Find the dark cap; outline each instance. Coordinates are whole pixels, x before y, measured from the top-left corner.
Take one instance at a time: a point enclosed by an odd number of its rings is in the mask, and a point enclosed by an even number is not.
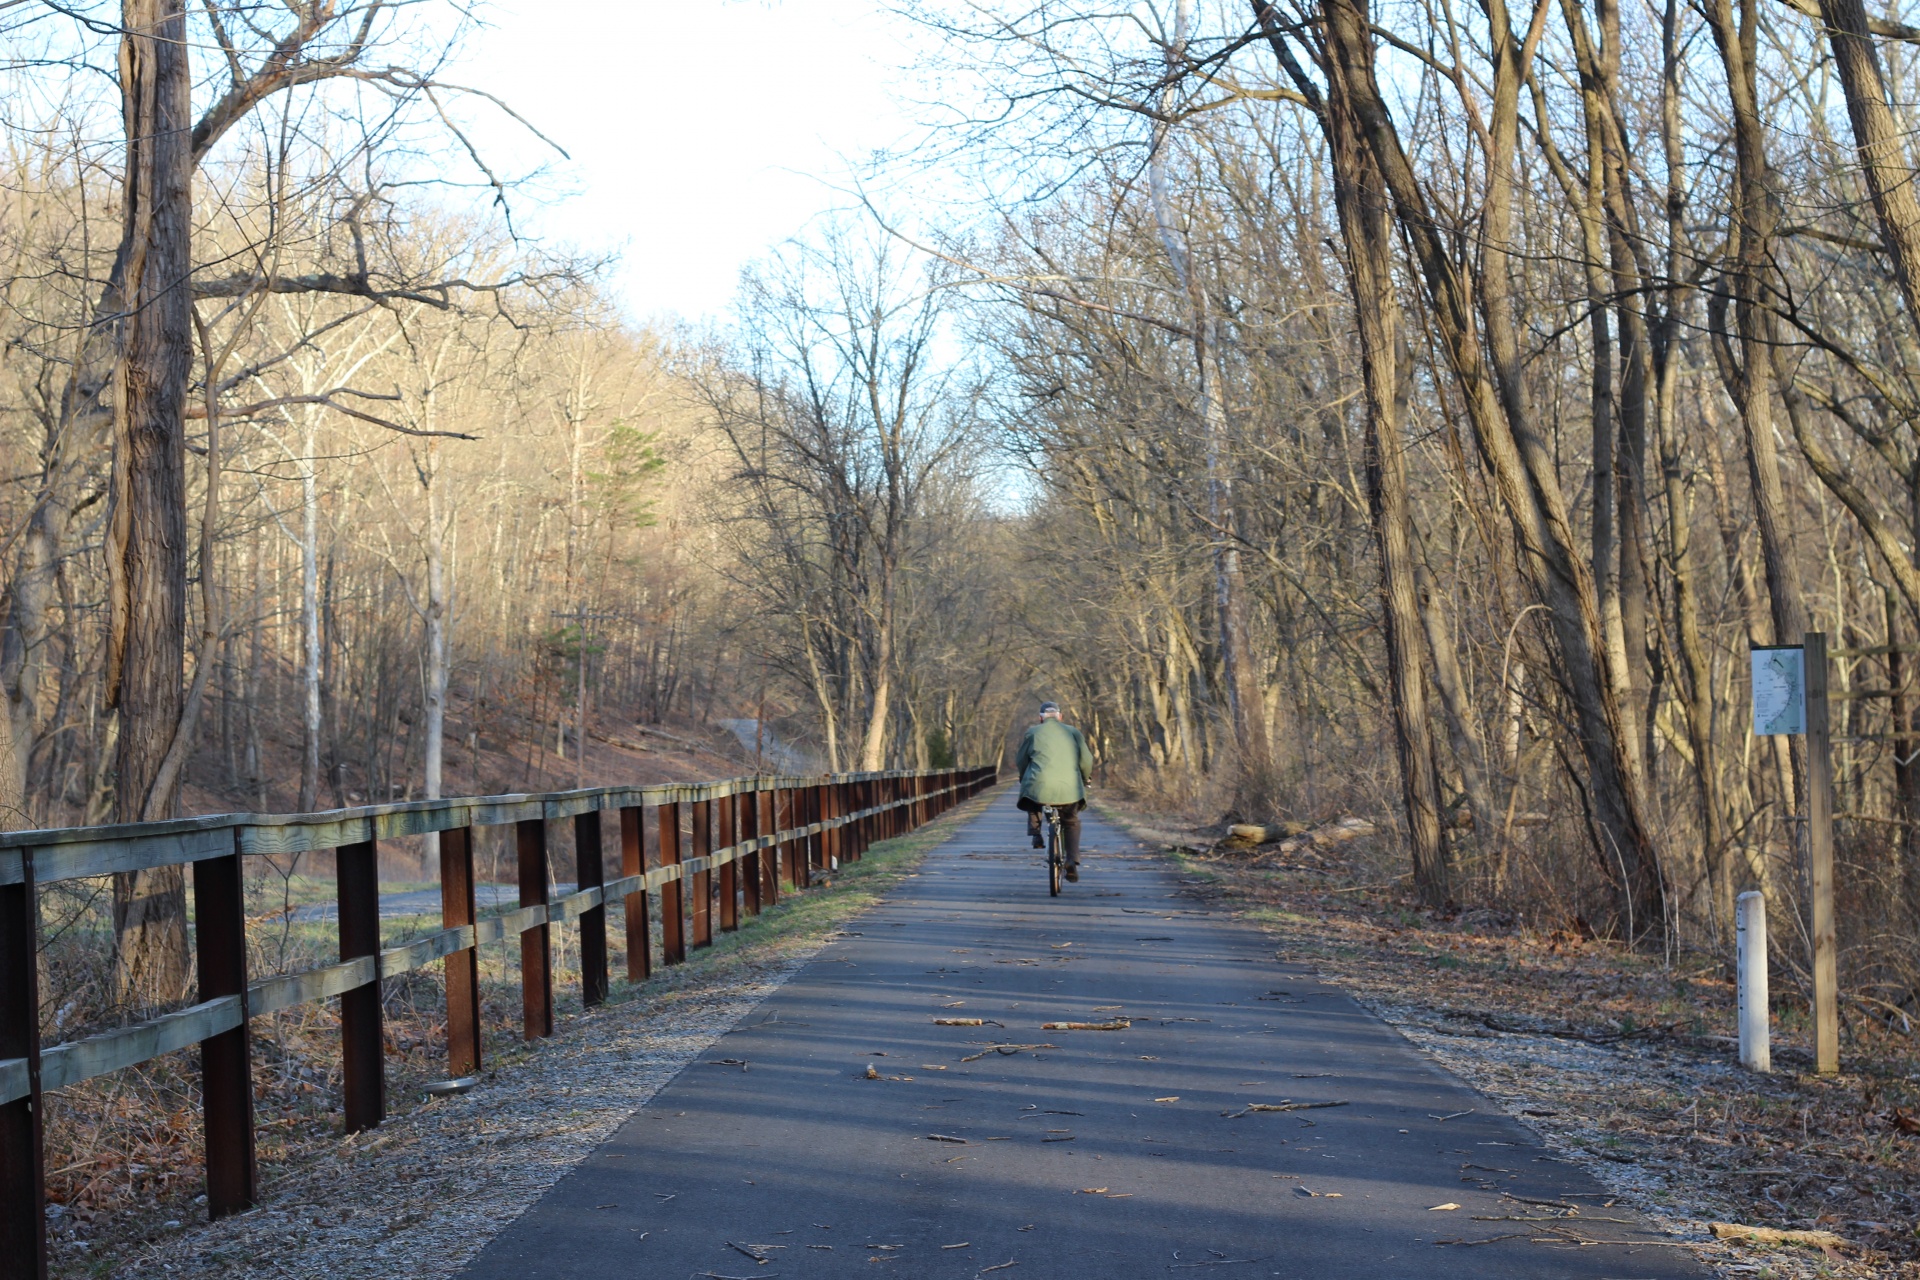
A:
[[[1057,703],[1050,701],[1046,701],[1041,704],[1039,710],[1042,715],[1050,713],[1059,713],[1060,709]]]

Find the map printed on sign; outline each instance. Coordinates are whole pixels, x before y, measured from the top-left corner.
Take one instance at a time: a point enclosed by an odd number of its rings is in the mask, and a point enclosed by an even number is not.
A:
[[[1804,650],[1798,646],[1754,647],[1751,654],[1753,731],[1756,735],[1805,734],[1806,712]]]

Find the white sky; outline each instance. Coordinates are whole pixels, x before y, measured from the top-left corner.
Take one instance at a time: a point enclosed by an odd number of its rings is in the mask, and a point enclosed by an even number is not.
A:
[[[516,219],[525,228],[587,249],[620,252],[615,294],[635,319],[672,313],[694,320],[724,311],[743,264],[801,229],[812,215],[847,201],[833,189],[851,161],[913,135],[913,109],[890,94],[910,56],[902,24],[872,0],[496,0],[484,11],[490,28],[475,35],[452,78],[495,93],[572,155],[555,170],[562,196],[548,203],[516,200]],[[494,114],[478,130],[483,151],[524,161],[534,157],[517,128]]]

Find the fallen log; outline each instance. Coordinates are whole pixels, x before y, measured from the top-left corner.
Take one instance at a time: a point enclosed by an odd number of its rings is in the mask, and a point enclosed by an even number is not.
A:
[[[1789,1230],[1712,1221],[1709,1225],[1712,1233],[1716,1238],[1767,1244],[1788,1244],[1819,1248],[1841,1247],[1849,1244],[1844,1238],[1830,1231],[1818,1230]]]

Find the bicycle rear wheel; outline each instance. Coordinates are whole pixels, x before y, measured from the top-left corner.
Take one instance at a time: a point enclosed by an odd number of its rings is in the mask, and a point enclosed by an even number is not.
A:
[[[1050,896],[1059,896],[1061,892],[1063,870],[1061,844],[1061,826],[1056,816],[1050,814],[1048,822],[1048,841],[1047,858],[1049,874]]]

